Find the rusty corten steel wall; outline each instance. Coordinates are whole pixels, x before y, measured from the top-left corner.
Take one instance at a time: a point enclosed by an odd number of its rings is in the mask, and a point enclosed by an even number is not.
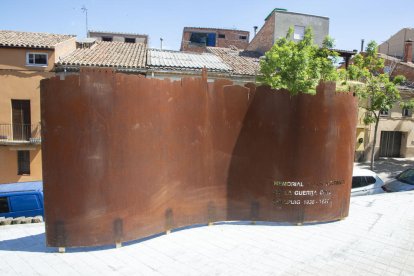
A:
[[[297,223],[331,221],[348,216],[353,160],[357,109],[356,98],[350,93],[335,93],[335,83],[319,85],[317,96],[307,95],[290,96],[288,92],[252,85],[238,86],[225,79],[207,83],[205,79],[184,79],[180,81],[159,80],[101,70],[82,69],[79,75],[68,76],[65,80],[54,78],[42,81],[41,90],[43,167],[47,245],[57,247],[94,246],[132,240],[186,225],[228,220],[276,221]]]

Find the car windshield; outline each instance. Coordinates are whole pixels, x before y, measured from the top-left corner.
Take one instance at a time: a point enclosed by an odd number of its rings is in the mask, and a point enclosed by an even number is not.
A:
[[[414,185],[414,169],[408,169],[400,174],[396,179],[407,184]]]

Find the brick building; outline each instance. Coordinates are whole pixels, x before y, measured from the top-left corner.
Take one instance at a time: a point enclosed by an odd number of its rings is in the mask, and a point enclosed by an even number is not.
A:
[[[238,49],[246,49],[249,43],[249,32],[247,31],[226,29],[206,28],[188,27],[184,27],[180,51],[199,52],[199,53],[207,51],[206,47],[223,47],[225,48],[234,47]]]

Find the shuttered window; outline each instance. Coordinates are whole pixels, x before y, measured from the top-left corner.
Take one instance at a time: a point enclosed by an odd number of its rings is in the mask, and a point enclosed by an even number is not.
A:
[[[17,151],[18,167],[18,175],[21,175],[30,174],[30,151],[25,150],[23,151]]]

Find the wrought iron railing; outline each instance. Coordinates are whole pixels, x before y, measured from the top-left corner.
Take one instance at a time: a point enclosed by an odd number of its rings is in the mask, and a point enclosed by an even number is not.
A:
[[[5,143],[3,142],[19,143],[17,142],[28,143],[41,143],[41,130],[40,132],[41,127],[40,123],[36,124],[0,124],[0,142]]]

